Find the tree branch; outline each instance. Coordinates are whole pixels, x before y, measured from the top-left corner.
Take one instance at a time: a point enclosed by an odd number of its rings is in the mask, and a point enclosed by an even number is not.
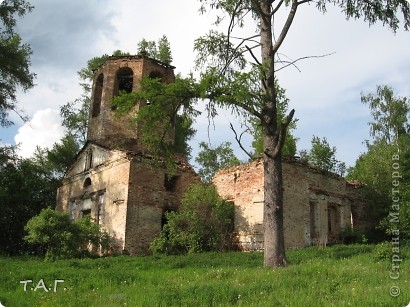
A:
[[[292,109],[285,119],[283,123],[281,123],[280,128],[278,139],[278,144],[275,149],[275,150],[272,154],[273,157],[277,157],[281,152],[284,145],[285,140],[286,136],[287,129],[293,118],[295,111],[296,110]]]
[[[246,45],[245,46],[245,47],[251,55],[252,57],[258,65],[262,66],[262,65],[258,59],[254,54],[252,51],[252,49]]]
[[[291,10],[290,11],[288,15],[288,17],[285,23],[279,36],[272,49],[274,54],[278,51],[284,40],[292,24],[297,10],[298,4],[297,0],[292,0]]]
[[[243,146],[241,142],[241,137],[242,139],[243,134],[249,130],[249,128],[248,128],[240,134],[239,138],[237,134],[237,133],[232,124],[233,123],[230,123],[230,127],[232,131],[233,131],[235,135],[235,139],[240,147],[245,153],[248,157],[252,159],[253,157]]]
[[[274,71],[277,72],[289,66],[294,66],[300,73],[300,69],[294,64],[297,62],[301,60],[303,60],[313,58],[321,58],[329,56],[335,54],[335,52],[331,52],[333,53],[330,53],[322,55],[317,55],[301,57],[293,61],[284,61],[280,60],[279,62],[281,63],[285,63],[287,64],[283,66],[276,70]]]
[[[284,0],[280,0],[280,1],[277,5],[273,10],[271,13],[271,17],[272,16],[278,11],[282,4],[283,4]]]

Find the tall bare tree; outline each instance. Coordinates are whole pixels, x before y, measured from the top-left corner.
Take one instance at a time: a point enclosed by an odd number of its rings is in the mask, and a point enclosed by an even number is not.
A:
[[[287,266],[285,253],[283,219],[282,149],[288,127],[294,116],[293,109],[282,120],[278,114],[278,94],[275,87],[275,72],[293,63],[279,61],[278,53],[298,12],[299,6],[313,4],[324,13],[328,4],[338,5],[347,18],[362,18],[371,25],[378,21],[396,31],[399,26],[398,12],[403,14],[404,29],[408,30],[410,23],[410,4],[405,0],[322,0],[315,1],[303,0],[199,0],[201,4],[201,11],[215,10],[218,16],[216,23],[222,25],[226,19],[227,30],[223,33],[214,31],[197,40],[196,48],[199,52],[198,65],[205,67],[207,84],[214,92],[209,97],[212,101],[256,117],[260,120],[264,136],[264,265],[268,267]],[[256,35],[238,37],[235,32],[249,23],[258,30]],[[273,21],[280,14],[288,14],[285,22],[279,26]],[[252,66],[251,71],[246,77],[241,71]],[[248,83],[254,80],[258,85]],[[248,85],[248,91],[243,87]],[[259,49],[260,53],[255,52]]]

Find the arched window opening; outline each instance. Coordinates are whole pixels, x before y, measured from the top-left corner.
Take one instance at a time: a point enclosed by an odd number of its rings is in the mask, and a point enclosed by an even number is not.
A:
[[[83,184],[84,189],[85,188],[91,186],[92,182],[90,178],[86,178]]]
[[[104,82],[104,78],[103,74],[100,74],[96,80],[94,92],[93,106],[92,111],[92,117],[95,117],[99,115],[100,114],[101,106],[102,95]]]
[[[133,73],[132,69],[128,67],[123,67],[125,68],[120,68],[117,72],[117,84],[116,88],[117,88],[115,95],[116,96],[121,92],[123,91],[127,93],[131,93],[133,88]]]

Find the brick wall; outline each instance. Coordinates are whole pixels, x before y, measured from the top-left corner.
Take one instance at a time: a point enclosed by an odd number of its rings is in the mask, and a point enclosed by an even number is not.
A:
[[[178,166],[175,179],[166,179],[167,173],[165,169],[157,166],[149,165],[138,157],[135,157],[132,161],[130,173],[126,234],[126,249],[132,254],[149,252],[149,245],[157,235],[158,236],[162,228],[162,222],[165,211],[170,210],[177,211],[180,205],[182,197],[189,185],[199,180],[191,167],[186,164]]]
[[[297,161],[287,160],[283,162],[284,198],[284,218],[285,244],[286,248],[297,248],[310,245],[324,245],[336,241],[342,229],[350,225],[351,216],[350,202],[346,196],[346,183],[344,179],[336,175],[311,168]],[[221,196],[235,203],[235,227],[240,247],[245,250],[263,249],[263,201],[264,197],[263,186],[263,164],[261,158],[248,164],[221,170],[215,175],[213,182]]]

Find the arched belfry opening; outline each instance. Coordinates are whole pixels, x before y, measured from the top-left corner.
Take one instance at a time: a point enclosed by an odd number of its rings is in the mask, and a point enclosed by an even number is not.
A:
[[[92,108],[92,117],[96,117],[100,114],[101,110],[101,106],[102,96],[104,84],[104,76],[102,72],[97,78],[95,84],[93,101]]]
[[[116,76],[116,90],[113,96],[117,96],[121,92],[131,93],[133,89],[133,71],[131,68],[127,67],[122,67],[117,71]]]
[[[175,78],[174,73],[174,67],[140,55],[128,55],[126,56],[111,56],[94,71],[93,97],[92,98],[87,136],[87,140],[109,148],[117,148],[126,149],[132,151],[141,151],[146,150],[139,138],[139,132],[135,118],[135,114],[146,104],[137,101],[134,108],[127,114],[115,114],[115,107],[112,103],[112,99],[123,93],[130,93],[137,90],[143,77],[157,78],[166,83],[174,82]]]

